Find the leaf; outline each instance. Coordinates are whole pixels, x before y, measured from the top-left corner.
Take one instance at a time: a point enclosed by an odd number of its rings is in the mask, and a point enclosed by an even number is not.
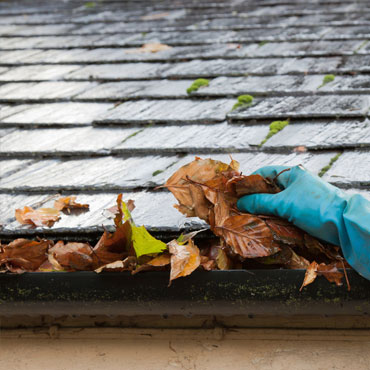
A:
[[[322,275],[330,282],[334,282],[338,286],[343,285],[342,280],[344,274],[339,271],[337,267],[337,262],[332,263],[327,265],[323,263],[318,264],[317,262],[313,261],[309,266],[306,271],[305,277],[302,285],[300,291],[304,288],[303,287],[308,285],[314,281],[318,275]],[[350,286],[349,289],[350,291]]]
[[[180,244],[183,244],[187,242],[188,240],[193,238],[198,234],[202,232],[208,230],[206,229],[200,229],[186,234],[182,234],[178,237],[176,241]]]
[[[164,186],[170,190],[178,201],[179,205],[174,206],[182,213],[189,217],[194,217],[196,216],[208,222],[208,213],[211,205],[201,190],[205,188],[199,187],[208,181],[213,180],[216,176],[225,171],[234,171],[233,167],[222,162],[209,159],[202,159],[196,156],[196,159],[190,163],[182,167],[171,176],[167,181]],[[237,164],[233,162],[234,167]]]
[[[139,19],[146,21],[152,20],[156,20],[165,18],[171,14],[168,12],[162,12],[160,13],[154,13],[143,16]]]
[[[216,258],[216,262],[217,266],[220,270],[230,270],[232,267],[232,263],[230,259],[224,250],[220,248],[218,248],[218,253]]]
[[[51,240],[42,239],[39,241],[34,241],[21,238],[13,241],[7,245],[2,246],[0,254],[0,265],[6,264],[8,270],[13,272],[36,271],[47,259],[47,249],[54,244]]]
[[[76,202],[76,196],[70,196],[68,197],[62,197],[58,199],[54,202],[54,208],[59,211],[63,211],[65,213],[69,214],[72,212],[70,211],[79,212],[85,212],[89,210],[89,205],[87,204],[81,204]]]
[[[173,48],[165,44],[157,43],[159,42],[155,42],[153,43],[149,43],[143,44],[141,48],[130,49],[126,51],[126,54],[148,53],[155,53],[161,51],[167,50]]]
[[[256,216],[248,214],[230,216],[221,226],[215,226],[216,235],[221,236],[225,241],[232,248],[234,252],[239,254],[245,258],[251,258],[267,256],[277,253],[280,249],[277,243],[274,239],[271,231],[267,226],[265,222]]]
[[[123,219],[124,220],[129,222],[131,226],[131,238],[136,255],[137,259],[138,258],[144,255],[151,255],[160,253],[167,249],[167,245],[163,242],[155,238],[148,232],[144,226],[136,226],[132,218],[130,210],[134,208],[134,203],[131,199],[126,203],[122,199],[122,194],[120,194],[117,199],[117,201],[119,212],[115,219],[116,226],[121,224]]]
[[[329,282],[333,282],[338,286],[339,286],[343,285],[342,280],[344,274],[339,271],[336,265],[336,263],[334,263],[327,265],[324,263],[322,263],[317,266],[317,272],[319,275],[323,275]]]
[[[166,266],[170,264],[171,262],[171,258],[170,254],[166,252],[162,254],[137,267],[131,274],[135,274],[141,271],[153,270],[157,270]]]
[[[60,212],[53,208],[40,208],[36,210],[30,207],[26,206],[22,209],[16,209],[15,214],[16,219],[19,223],[24,225],[28,224],[34,227],[38,227],[45,226],[52,227],[56,221],[60,220]]]
[[[53,257],[58,262],[61,267],[67,270],[71,271],[75,271],[94,270],[96,265],[97,265],[97,261],[92,248],[90,244],[86,243],[81,243],[71,242],[66,244],[62,241],[58,241],[53,247],[49,249],[49,253],[53,256],[49,258],[49,262]]]
[[[170,282],[177,278],[186,276],[190,274],[199,266],[201,261],[200,254],[198,247],[194,245],[192,239],[189,239],[188,243],[182,245],[178,244],[176,240],[173,240],[167,244],[171,255],[171,263]]]
[[[160,253],[167,249],[167,245],[163,242],[155,238],[146,230],[144,226],[137,227],[137,226],[132,226],[132,236],[133,246],[135,250],[137,258],[143,255],[154,254]]]
[[[303,288],[304,287],[310,284],[316,279],[317,275],[317,269],[318,265],[317,262],[313,261],[308,267],[305,274],[304,280],[300,289],[301,292]]]
[[[234,193],[239,197],[246,195],[258,193],[277,193],[281,191],[278,186],[271,181],[257,174],[256,175],[244,176],[243,175],[235,176],[228,181],[226,186],[226,190]]]
[[[93,250],[99,262],[99,265],[105,265],[118,260],[123,260],[123,258],[127,256],[130,250],[131,242],[132,231],[130,223],[127,221],[123,224],[119,225],[116,229],[114,233],[112,233],[105,231]]]
[[[212,259],[208,259],[210,258],[206,256],[201,256],[201,259],[200,266],[202,266],[206,271],[217,270],[217,268],[216,261]]]
[[[114,262],[107,264],[104,265],[95,270],[96,273],[99,273],[103,271],[117,272],[128,271],[133,271],[136,266],[137,260],[134,256],[130,256],[122,260],[118,260]]]

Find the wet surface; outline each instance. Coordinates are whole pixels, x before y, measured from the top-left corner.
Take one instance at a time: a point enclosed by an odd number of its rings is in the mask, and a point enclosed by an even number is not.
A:
[[[230,153],[240,163],[244,174],[266,165],[303,165],[317,175],[339,153],[343,153],[324,174],[323,178],[353,194],[359,193],[369,199],[370,173],[370,78],[370,15],[365,2],[350,3],[342,1],[313,3],[279,0],[246,2],[217,0],[188,1],[180,7],[172,1],[106,2],[87,7],[84,1],[53,2],[35,1],[0,2],[0,202],[2,206],[0,235],[8,237],[44,233],[66,237],[79,234],[89,234],[112,228],[113,222],[106,209],[114,205],[117,194],[123,191],[125,199],[135,199],[137,207],[133,214],[137,223],[146,225],[152,232],[172,233],[204,226],[199,220],[185,218],[171,206],[175,200],[166,190],[153,191],[177,169],[198,155],[228,161]],[[14,219],[14,209],[26,206],[51,206],[56,193],[76,195],[79,202],[90,204],[90,211],[76,216],[65,216],[50,229],[29,229],[18,225]],[[289,125],[261,145],[273,120],[290,119]],[[144,43],[160,42],[171,47],[157,52],[142,52],[138,50]],[[232,110],[238,96],[244,94],[254,95],[253,105]],[[196,78],[209,78],[209,85],[189,95],[186,90]],[[326,74],[334,75],[334,81],[322,84]]]

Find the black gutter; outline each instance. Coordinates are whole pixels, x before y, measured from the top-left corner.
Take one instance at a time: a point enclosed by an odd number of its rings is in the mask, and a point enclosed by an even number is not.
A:
[[[246,315],[250,317],[257,315],[349,315],[367,317],[370,312],[370,282],[351,270],[347,271],[351,286],[350,292],[345,285],[338,287],[321,277],[300,292],[299,290],[305,274],[304,270],[234,270],[230,271],[195,271],[190,277],[176,279],[168,288],[169,272],[143,272],[133,276],[128,273],[105,273],[97,274],[93,272],[48,273],[0,274],[0,315],[159,315],[163,317],[170,315],[182,315],[188,317],[195,315]]]

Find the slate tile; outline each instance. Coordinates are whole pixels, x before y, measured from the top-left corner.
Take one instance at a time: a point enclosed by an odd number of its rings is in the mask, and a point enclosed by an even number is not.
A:
[[[159,126],[145,128],[136,135],[130,138],[114,148],[113,152],[141,152],[145,153],[162,152],[205,152],[209,153],[216,152],[221,152],[240,151],[247,150],[252,145],[257,145],[264,139],[267,134],[269,129],[267,125],[252,126],[236,125],[230,125],[225,122],[220,124],[208,125],[167,126]]]
[[[174,123],[210,123],[223,121],[227,112],[232,108],[235,101],[223,99],[216,99],[208,101],[176,100],[167,100],[149,100],[131,101],[125,102],[105,113],[95,120],[95,124],[117,124],[132,123],[145,124],[157,122]]]
[[[0,178],[5,179],[9,176],[25,168],[34,162],[30,160],[20,159],[7,159],[5,160],[1,159],[0,162]],[[6,210],[2,207],[2,212]],[[1,201],[0,204],[2,204]]]
[[[253,76],[233,78],[227,77],[219,77],[211,80],[208,87],[202,87],[192,95],[218,96],[246,94],[245,93],[262,95],[277,94],[284,95],[293,94],[332,93],[340,94],[353,93],[370,93],[370,78],[364,75],[352,76],[336,76],[334,81],[323,86],[321,85],[325,75],[310,75],[306,76],[282,75],[274,76]]]
[[[5,118],[2,118],[2,112],[0,109],[0,123],[3,125],[38,125],[36,126],[45,125],[89,125],[96,117],[112,108],[113,104],[103,103],[50,103],[48,104],[26,104],[17,106],[9,109]]]
[[[261,100],[255,105],[245,110],[236,110],[228,114],[228,118],[232,121],[258,119],[296,118],[329,117],[364,117],[367,113],[370,107],[370,98],[365,95],[348,95],[334,96],[329,95],[325,96],[286,97],[272,98]]]
[[[209,77],[224,75],[247,75],[245,74],[261,75],[303,73],[326,73],[335,70],[342,60],[338,56],[331,58],[266,58],[226,60],[225,59],[201,60],[195,60],[188,62],[175,64],[173,68],[168,71],[167,76],[176,77],[198,77],[202,76]]]
[[[101,99],[106,99],[116,101],[121,99],[138,98],[185,98],[188,96],[186,89],[192,84],[193,80],[183,80],[179,81],[169,80],[155,80],[153,81],[143,81],[121,82],[107,83],[101,84],[76,96],[76,100],[82,100],[86,99],[90,100]]]
[[[327,39],[366,39],[370,37],[370,29],[368,25],[364,25],[366,26],[350,26],[330,27],[329,31],[325,33],[322,37],[324,40]]]
[[[343,122],[329,121],[317,123],[300,123],[296,124],[293,122],[268,140],[263,147],[273,147],[278,148],[304,146],[310,149],[357,147],[370,147],[370,125],[369,120],[362,121],[348,121]]]
[[[165,76],[165,71],[171,67],[171,64],[159,63],[126,63],[122,64],[96,64],[84,66],[72,72],[65,76],[65,79],[79,80],[80,79],[85,80],[90,78],[101,79],[140,79],[159,78]]]
[[[7,70],[0,74],[0,81],[4,82],[23,81],[31,81],[54,80],[61,79],[65,75],[82,67],[76,65],[34,65],[30,66],[13,67]]]
[[[4,51],[0,51],[0,63],[3,64],[20,64],[27,63],[27,61],[38,54],[42,54],[42,50],[33,49],[29,49],[31,50],[26,50]]]
[[[19,129],[1,138],[0,139],[0,155],[4,156],[23,155],[34,156],[47,155],[71,155],[82,154],[86,155],[93,154],[108,154],[113,147],[118,145],[128,137],[138,130],[135,128],[107,128],[78,127],[74,128],[64,128],[52,129],[52,128],[32,130]]]
[[[339,186],[348,187],[364,187],[365,189],[369,189],[370,183],[370,151],[345,151],[326,173],[323,177],[325,180],[333,183]]]
[[[151,187],[163,183],[164,179],[161,173],[153,178],[153,172],[159,169],[166,169],[179,159],[175,156],[148,156],[136,157],[130,156],[129,158],[109,157],[76,159],[68,160],[53,159],[40,161],[15,174],[0,180],[0,190],[50,191],[67,190],[94,190],[115,191],[140,187]]]
[[[293,57],[304,56],[322,56],[345,55],[352,55],[363,42],[361,39],[360,41],[354,40],[348,41],[345,40],[341,41],[322,41],[300,42],[268,42],[262,45],[259,45],[249,53],[250,57],[264,57],[289,56]]]
[[[370,72],[370,54],[368,55],[361,55],[351,56],[344,59],[344,63],[340,66],[339,70],[348,71]]]
[[[28,231],[29,234],[38,234],[42,230],[50,234],[58,232],[62,232],[66,234],[99,231],[103,233],[104,229],[113,230],[113,221],[109,214],[106,210],[116,204],[116,198],[118,194],[114,193],[102,194],[95,194],[77,193],[77,201],[85,204],[89,204],[89,212],[71,216],[65,215],[61,215],[61,220],[54,224],[53,228],[42,228],[30,229],[26,226],[22,226],[14,220],[14,213],[16,208],[22,208],[26,205],[33,206],[56,194],[31,195],[29,194],[0,194],[0,203],[4,205],[6,211],[0,214],[0,221],[3,225],[3,229],[0,232],[1,234],[14,233],[20,233]],[[191,228],[204,228],[205,223],[196,218],[186,218],[172,206],[177,202],[170,192],[142,192],[125,192],[123,200],[131,199],[135,201],[136,208],[132,213],[134,220],[137,225],[143,225],[153,231],[178,231]],[[42,207],[48,207],[53,206],[55,198],[43,204]]]
[[[5,101],[12,101],[23,100],[27,101],[40,100],[45,100],[68,99],[84,91],[97,85],[95,82],[64,82],[60,81],[58,82],[25,83],[9,83],[0,86],[0,100]]]
[[[260,168],[269,165],[278,165],[293,166],[301,164],[314,173],[318,174],[323,167],[329,164],[331,158],[335,156],[337,152],[328,151],[323,153],[292,153],[288,154],[259,152],[241,153],[217,154],[212,154],[212,156],[204,154],[199,155],[202,158],[211,158],[216,160],[220,160],[229,164],[231,154],[232,158],[240,163],[240,170],[245,174],[250,174]],[[194,160],[195,154],[189,154],[170,167],[161,174],[165,180],[175,171],[182,166]]]
[[[217,59],[213,60],[195,60],[188,62],[170,64],[166,63],[137,63],[87,65],[63,77],[68,80],[86,80],[95,79],[105,81],[160,78],[189,78],[231,76],[260,75],[283,74],[326,73],[334,73],[342,60],[339,58],[304,58],[300,59],[292,58],[277,58],[234,60]]]
[[[76,28],[76,25],[70,23],[68,24],[57,24],[37,25],[33,25],[27,26],[29,25],[14,26],[11,28],[8,26],[0,26],[0,35],[27,36],[48,35],[68,33],[70,31]]]

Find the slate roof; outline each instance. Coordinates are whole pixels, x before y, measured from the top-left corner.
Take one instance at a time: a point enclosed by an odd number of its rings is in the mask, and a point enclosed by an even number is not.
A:
[[[317,174],[339,153],[343,153],[324,175],[324,179],[352,193],[359,192],[370,199],[370,12],[369,1],[320,0],[308,2],[301,0],[201,0],[183,1],[162,0],[116,1],[112,0],[89,2],[73,0],[57,1],[7,1],[0,2],[0,184],[1,222],[0,236],[4,239],[24,235],[45,235],[67,238],[83,238],[113,225],[105,210],[113,205],[119,191],[136,201],[135,220],[155,232],[177,232],[181,229],[201,227],[199,221],[185,218],[173,208],[174,198],[167,191],[154,191],[154,187],[163,183],[171,173],[198,155],[227,161],[229,153],[240,162],[245,174],[262,166],[272,164],[293,165],[302,164]],[[26,229],[14,221],[14,209],[26,206],[47,206],[56,193],[78,195],[78,201],[90,204],[90,212],[77,216],[64,217],[50,229]],[[290,118],[290,124],[263,145],[258,146],[268,133],[270,121]],[[152,41],[167,44],[172,48],[156,53],[139,53],[132,50]],[[232,111],[237,95],[250,94],[255,98],[251,107]],[[210,84],[189,96],[186,91],[194,79],[199,77],[210,78]],[[335,80],[318,89],[326,74],[335,74]]]

